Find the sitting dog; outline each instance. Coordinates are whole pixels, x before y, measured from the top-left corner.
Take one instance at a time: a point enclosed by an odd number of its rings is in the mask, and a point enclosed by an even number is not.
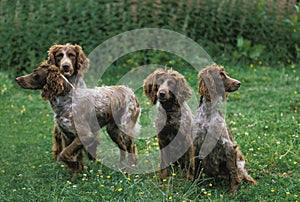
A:
[[[49,100],[55,115],[55,122],[59,129],[62,133],[64,141],[64,147],[58,157],[60,161],[64,162],[72,173],[76,174],[82,171],[83,165],[82,151],[86,148],[86,150],[94,150],[95,142],[97,142],[97,135],[100,128],[106,126],[106,129],[111,138],[118,146],[120,150],[120,163],[124,162],[127,151],[128,155],[128,163],[129,167],[133,166],[137,164],[137,154],[136,147],[134,143],[134,136],[139,127],[138,121],[140,114],[140,108],[138,100],[131,89],[123,86],[116,86],[98,87],[94,89],[87,89],[75,88],[60,72],[59,68],[54,65],[49,65],[46,60],[36,69],[30,74],[16,78],[17,83],[23,88],[28,89],[38,89],[42,90],[42,99]]]
[[[240,86],[240,81],[230,78],[222,66],[214,64],[200,71],[198,76],[199,84],[200,103],[197,109],[194,121],[193,122],[193,137],[195,152],[195,166],[197,171],[196,177],[199,177],[200,170],[208,176],[225,178],[230,179],[231,195],[236,193],[240,182],[244,179],[253,183],[256,185],[257,183],[247,172],[245,168],[245,161],[244,157],[234,141],[226,125],[225,120],[220,108],[220,104],[225,101],[228,93],[238,90]]]
[[[160,162],[160,177],[163,178],[167,177],[170,164],[178,162],[182,169],[186,172],[187,178],[193,181],[194,173],[194,160],[193,155],[194,153],[192,139],[192,114],[189,107],[185,101],[191,97],[191,90],[183,76],[177,72],[172,70],[166,70],[158,69],[148,76],[144,81],[144,93],[150,100],[152,105],[156,104],[159,100],[158,113],[156,123],[156,130],[157,130],[161,161]]]

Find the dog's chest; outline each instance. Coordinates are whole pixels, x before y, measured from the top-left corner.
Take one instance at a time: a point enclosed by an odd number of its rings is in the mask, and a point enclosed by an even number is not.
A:
[[[61,116],[56,116],[55,119],[56,124],[58,125],[61,131],[69,137],[73,137],[76,136],[76,130],[73,119],[72,114],[72,112],[68,113],[65,113]]]
[[[166,113],[164,110],[159,110],[159,112],[157,116],[155,124],[156,128],[158,134],[169,134],[169,136],[175,136],[178,132],[180,126],[181,118],[181,113],[179,112]]]
[[[162,108],[160,108],[156,121],[156,128],[158,136],[159,141],[164,145],[168,144],[173,141],[174,138],[179,135],[187,136],[191,135],[191,114],[189,114],[189,110],[188,109],[184,109],[180,111],[169,112],[165,112]]]
[[[71,101],[63,97],[59,97],[54,99],[51,103],[54,113],[54,119],[56,124],[59,128],[65,135],[69,137],[73,137],[76,136],[76,130],[74,122],[73,117],[72,103],[68,101]]]

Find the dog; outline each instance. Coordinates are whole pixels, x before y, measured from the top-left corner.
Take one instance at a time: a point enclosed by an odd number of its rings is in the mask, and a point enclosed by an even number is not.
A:
[[[245,159],[234,140],[226,125],[225,119],[220,108],[221,103],[225,101],[229,92],[233,92],[239,89],[241,82],[230,77],[223,67],[216,64],[213,64],[200,71],[198,75],[199,85],[200,103],[193,121],[193,137],[195,152],[196,179],[199,177],[200,172],[202,172],[209,176],[229,179],[231,188],[230,195],[237,193],[238,186],[242,181],[244,179],[251,182],[256,185],[257,183],[247,172],[245,166]]]
[[[89,69],[89,60],[86,56],[81,46],[77,45],[74,45],[70,43],[62,44],[56,44],[50,47],[48,51],[48,58],[47,62],[49,65],[54,65],[59,67],[60,71],[68,80],[71,83],[77,88],[85,88],[87,87],[83,79],[83,72]],[[55,125],[53,132],[53,141],[52,152],[54,160],[57,161],[59,160],[58,156],[61,152],[63,148],[62,141],[63,136],[59,128]],[[87,152],[89,159],[93,161],[96,160],[96,151]]]
[[[176,71],[172,70],[168,70],[158,69],[148,76],[144,81],[143,90],[146,97],[150,99],[152,105],[155,105],[159,101],[157,118],[155,123],[160,151],[160,178],[164,178],[168,176],[170,165],[177,162],[185,172],[188,179],[193,180],[194,174],[194,160],[193,155],[194,153],[192,139],[192,113],[189,107],[185,101],[191,97],[191,90],[183,76]]]
[[[49,65],[47,61],[43,61],[41,65],[30,74],[16,78],[16,81],[22,89],[38,89],[42,91],[41,97],[45,100],[49,100],[53,111],[55,115],[55,122],[60,131],[63,136],[63,149],[58,156],[58,160],[64,162],[72,173],[76,174],[82,172],[83,168],[83,163],[82,152],[84,148],[88,151],[95,151],[98,144],[97,135],[100,127],[105,127],[112,140],[117,144],[120,150],[120,162],[122,165],[126,157],[126,152],[128,155],[128,169],[137,164],[137,150],[134,141],[134,137],[139,127],[138,121],[140,114],[140,106],[136,96],[130,88],[123,86],[111,86],[97,87],[93,89],[89,89],[75,88],[73,84],[68,81],[57,66],[53,65]]]

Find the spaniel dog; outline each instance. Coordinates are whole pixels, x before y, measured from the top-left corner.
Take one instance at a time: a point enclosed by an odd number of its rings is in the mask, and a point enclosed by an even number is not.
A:
[[[54,65],[59,67],[60,71],[68,80],[71,83],[77,88],[86,88],[86,85],[83,79],[83,72],[89,68],[89,59],[85,55],[83,51],[81,46],[68,43],[63,45],[59,44],[54,44],[56,45],[51,46],[48,52],[48,61],[47,61],[49,65]],[[52,152],[54,160],[58,161],[59,160],[58,156],[61,152],[63,148],[62,145],[62,139],[63,135],[56,125],[53,132],[53,143]],[[90,160],[96,160],[96,151],[92,151],[87,153]]]
[[[158,109],[158,113],[156,121],[156,129],[157,133],[161,159],[160,162],[160,178],[164,178],[168,176],[168,171],[172,163],[179,164],[188,178],[193,181],[194,173],[194,160],[193,155],[194,153],[192,139],[192,114],[189,107],[185,101],[191,97],[191,90],[183,76],[176,71],[158,69],[148,76],[144,81],[144,94],[150,99],[152,106],[159,102]]]
[[[198,177],[201,172],[209,176],[229,179],[231,188],[230,195],[235,194],[237,191],[239,183],[244,179],[253,183],[256,185],[257,183],[247,172],[245,168],[245,159],[234,140],[226,125],[225,120],[220,107],[221,103],[225,101],[228,93],[238,90],[240,86],[240,82],[237,80],[229,77],[228,73],[226,73],[223,67],[213,64],[200,71],[198,76],[199,82],[200,105],[197,109],[194,121],[193,122],[193,134],[195,153],[195,166],[197,171],[196,177]]]
[[[73,45],[69,43],[68,43],[64,45],[58,45],[58,44],[51,46],[48,52],[48,62],[50,65],[54,65],[58,67],[59,67],[61,73],[76,87],[82,88],[86,88],[86,84],[83,80],[83,72],[89,68],[89,61],[87,57],[85,55],[83,51],[81,46],[77,45]]]
[[[138,121],[140,114],[140,108],[138,100],[131,89],[123,86],[114,86],[98,87],[94,89],[87,89],[75,88],[73,84],[68,81],[63,74],[60,73],[60,69],[54,65],[49,65],[46,60],[36,69],[30,74],[16,78],[17,83],[24,89],[38,89],[42,90],[42,99],[49,100],[55,115],[55,123],[61,132],[63,140],[63,149],[58,156],[58,159],[66,164],[71,172],[75,174],[81,172],[83,168],[83,159],[82,152],[84,148],[89,151],[94,151],[98,141],[97,137],[100,127],[106,126],[106,129],[111,138],[118,146],[120,150],[120,163],[123,163],[126,157],[126,153],[128,153],[128,168],[137,164],[137,155],[136,146],[134,142],[134,136],[139,127]]]

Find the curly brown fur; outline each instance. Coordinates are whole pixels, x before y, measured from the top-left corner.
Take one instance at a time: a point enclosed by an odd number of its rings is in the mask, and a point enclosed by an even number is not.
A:
[[[97,136],[100,128],[106,126],[107,131],[111,138],[118,146],[120,150],[120,164],[124,161],[128,152],[128,162],[129,168],[137,163],[137,158],[136,147],[134,143],[134,134],[139,126],[138,121],[140,113],[140,108],[136,97],[131,89],[123,86],[116,86],[100,87],[93,89],[84,89],[76,88],[61,74],[59,69],[53,65],[46,67],[47,63],[43,63],[40,67],[34,70],[31,74],[16,78],[17,83],[23,88],[28,89],[38,89],[42,90],[42,98],[49,100],[55,115],[55,121],[58,128],[62,135],[61,141],[62,145],[62,151],[58,154],[58,159],[66,163],[71,172],[75,174],[82,171],[83,167],[83,158],[82,153],[84,149],[95,152],[98,144]],[[95,117],[89,116],[94,113]],[[75,123],[79,124],[76,127]]]
[[[81,46],[77,45],[72,45],[71,42],[63,45],[59,44],[54,44],[56,45],[51,46],[48,52],[48,64],[53,65],[59,67],[60,71],[75,87],[82,88],[86,88],[86,85],[83,79],[83,72],[89,68],[89,59],[85,55],[83,51]],[[60,145],[62,141],[63,136],[56,125],[53,131],[53,144],[52,151],[54,160],[58,161],[58,156],[61,151],[62,145]],[[90,160],[96,160],[89,152],[88,156]]]
[[[57,44],[51,46],[48,52],[48,63],[52,65],[55,65],[60,68],[61,73],[70,80],[69,79],[68,77],[71,77],[79,75],[79,76],[83,76],[83,71],[89,68],[89,61],[87,57],[85,55],[83,51],[81,46],[77,45],[73,45],[70,43],[68,43],[63,45]]]
[[[188,178],[192,180],[194,175],[194,165],[192,137],[191,134],[192,114],[190,109],[185,101],[191,97],[191,90],[183,76],[177,72],[172,70],[166,70],[158,69],[147,77],[144,82],[144,93],[150,100],[152,105],[159,101],[158,113],[156,121],[156,128],[158,136],[159,147],[161,152],[161,156],[160,169],[161,167],[160,177],[162,178],[167,177],[170,164],[178,162],[186,173]]]
[[[233,138],[226,125],[224,117],[220,109],[221,102],[225,101],[228,92],[236,91],[240,86],[240,81],[230,78],[222,66],[214,64],[206,68],[199,72],[198,78],[199,80],[199,94],[201,95],[200,104],[196,112],[195,118],[193,122],[193,135],[196,161],[195,165],[198,175],[202,169],[202,172],[209,176],[225,178],[230,179],[231,195],[236,193],[240,182],[244,179],[257,185],[257,183],[247,172],[244,166],[245,162],[244,157],[234,141]]]

